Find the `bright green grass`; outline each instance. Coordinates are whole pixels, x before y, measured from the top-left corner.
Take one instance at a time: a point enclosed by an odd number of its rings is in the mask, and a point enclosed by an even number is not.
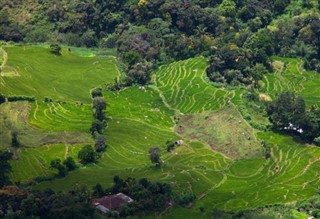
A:
[[[4,48],[8,55],[8,59],[6,66],[16,69],[19,73],[20,77],[1,77],[0,89],[3,94],[10,95],[25,95],[34,96],[42,101],[46,96],[64,101],[80,101],[87,103],[91,103],[90,89],[111,82],[120,75],[114,63],[114,58],[79,57],[63,48],[61,56],[56,56],[47,48],[36,46],[24,46],[22,47],[16,46],[14,47],[6,47]]]
[[[73,157],[77,162],[77,152],[81,149],[83,145],[74,145],[56,144],[51,145],[47,145],[42,147],[36,148],[26,148],[18,149],[18,151],[14,152],[15,156],[14,157],[15,160],[11,162],[12,168],[11,178],[14,182],[25,181],[30,180],[38,176],[47,176],[57,172],[56,170],[50,169],[50,162],[55,159],[60,159],[62,162],[66,157],[66,148],[68,148],[68,156]]]
[[[115,120],[123,118],[128,118],[146,123],[161,128],[168,129],[173,126],[173,122],[170,116],[173,116],[173,112],[164,106],[162,100],[159,95],[158,92],[151,89],[144,91],[140,90],[136,87],[132,87],[118,92],[105,91],[104,96],[108,103],[106,114],[108,120]],[[32,104],[32,110],[29,117],[31,126],[32,125],[42,129],[52,131],[76,131],[89,132],[90,127],[93,119],[93,113],[90,104],[71,104],[47,103],[38,101]]]
[[[201,57],[190,59],[183,61],[175,62],[169,65],[160,67],[160,69],[154,73],[153,77],[163,97],[169,106],[185,114],[216,110],[225,106],[230,101],[238,102],[242,91],[226,91],[222,89],[218,89],[211,86],[204,80],[205,69],[207,60]]]
[[[210,150],[200,143],[190,143],[186,146],[180,146],[171,153],[165,152],[164,142],[168,139],[178,139],[173,133],[160,130],[148,125],[130,120],[124,119],[110,124],[106,135],[109,143],[107,151],[97,164],[92,165],[70,174],[64,179],[41,183],[37,188],[42,188],[50,187],[58,190],[72,187],[73,185],[81,183],[91,186],[98,182],[110,187],[113,175],[118,175],[124,178],[131,176],[137,178],[147,176],[152,180],[159,180],[170,183],[176,190],[192,190],[201,199],[196,201],[196,205],[191,209],[172,210],[167,216],[172,219],[182,212],[189,218],[188,214],[200,216],[199,207],[204,206],[207,210],[204,215],[209,216],[213,207],[224,210],[231,210],[235,211],[277,203],[284,203],[309,197],[315,193],[320,182],[319,165],[320,149],[315,147],[307,147],[296,143],[290,138],[271,133],[262,133],[258,136],[273,145],[273,156],[268,160],[263,159],[241,160],[234,162]],[[156,144],[160,146],[163,154],[164,166],[158,169],[152,168],[148,158],[147,151],[149,147]]]
[[[267,92],[273,98],[278,94],[284,91],[294,91],[299,95],[303,96],[308,106],[316,104],[320,105],[320,93],[319,89],[320,81],[320,74],[315,72],[311,72],[304,70],[302,61],[298,59],[290,58],[285,58],[275,57],[274,59],[278,65],[275,68],[275,72],[265,75],[263,80],[264,84],[264,88]],[[287,63],[286,68],[282,63]]]
[[[124,178],[131,176],[138,179],[146,177],[154,181],[169,182],[176,191],[187,190],[192,190],[199,199],[191,209],[174,208],[161,218],[210,218],[213,208],[235,211],[278,203],[285,203],[309,197],[315,194],[320,183],[319,166],[320,149],[315,147],[308,147],[294,142],[291,138],[271,133],[260,133],[258,137],[273,146],[273,156],[269,160],[261,159],[245,159],[234,161],[210,149],[202,143],[178,136],[171,128],[173,124],[170,117],[174,115],[173,111],[185,113],[197,113],[205,111],[215,111],[231,103],[238,104],[242,102],[241,98],[242,90],[227,91],[209,86],[203,79],[206,60],[202,58],[195,58],[161,67],[153,76],[159,88],[148,89],[144,92],[136,88],[130,88],[117,93],[106,91],[104,95],[109,103],[107,110],[108,126],[105,131],[108,147],[98,163],[89,165],[69,174],[66,178],[39,183],[35,188],[43,189],[48,187],[58,190],[65,190],[77,184],[85,184],[91,187],[99,182],[106,187],[111,186],[113,176],[118,175]],[[92,120],[92,113],[89,104],[78,106],[71,104],[48,104],[38,101],[38,110],[33,104],[33,110],[30,115],[30,122],[33,126],[47,130],[81,130],[83,134]],[[51,173],[47,166],[49,161],[57,157],[63,157],[65,153],[65,144],[42,147],[38,149],[23,149],[15,156],[20,156],[22,163],[14,168],[12,179],[25,181],[40,173]],[[160,169],[153,168],[148,158],[148,149],[156,144],[162,149],[162,157],[164,164]],[[165,141],[183,139],[186,144],[176,148],[172,153],[165,152]],[[200,214],[199,207],[205,207],[205,212]],[[74,156],[80,147],[75,146]],[[50,153],[42,152],[50,149]],[[72,90],[69,95],[75,95]],[[19,173],[22,168],[24,173]]]
[[[32,110],[30,114],[30,124],[42,129],[52,131],[80,131],[89,133],[89,131],[93,118],[93,113],[91,107],[91,105],[87,104],[82,105],[53,103],[36,102],[32,104]]]
[[[106,113],[107,116],[113,119],[122,118],[127,118],[147,123],[154,126],[162,128],[167,129],[173,126],[173,120],[169,117],[173,116],[173,111],[164,106],[162,99],[160,97],[158,92],[152,89],[147,88],[145,91],[137,88],[139,87],[131,87],[118,92],[114,92],[108,91],[104,92],[104,96],[107,101],[109,105],[107,108]]]
[[[37,147],[48,144],[67,143],[72,144],[92,142],[89,132],[81,132],[78,130],[85,130],[82,126],[85,121],[78,122],[78,124],[72,122],[71,121],[67,129],[64,125],[68,123],[62,123],[68,121],[67,119],[56,117],[52,117],[51,123],[40,123],[42,114],[39,113],[35,124],[30,124],[33,122],[28,120],[29,118],[33,118],[34,114],[33,111],[30,115],[31,108],[31,104],[26,101],[19,101],[17,102],[5,103],[0,105],[0,149],[6,149],[11,146],[11,134],[13,131],[17,131],[19,141],[22,147]],[[77,130],[76,128],[70,129],[74,126],[78,125]],[[80,112],[77,112],[79,117],[81,118]],[[53,123],[59,119],[59,123]],[[38,129],[40,125],[42,129]],[[85,128],[89,129],[88,127],[84,126]]]

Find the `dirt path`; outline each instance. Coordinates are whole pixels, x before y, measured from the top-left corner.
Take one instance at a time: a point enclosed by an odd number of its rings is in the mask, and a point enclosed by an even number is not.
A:
[[[67,158],[68,157],[69,147],[68,143],[67,145],[66,143],[66,147],[65,158]]]
[[[35,110],[34,115],[33,115],[35,120],[37,120],[36,113],[37,115],[38,109],[38,102],[39,101],[35,100],[36,106]]]
[[[0,67],[1,70],[4,66],[5,66],[8,59],[8,55],[7,54],[3,48],[1,48],[3,55],[3,61]]]

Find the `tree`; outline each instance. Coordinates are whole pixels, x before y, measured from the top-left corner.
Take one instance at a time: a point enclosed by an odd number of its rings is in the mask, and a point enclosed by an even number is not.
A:
[[[154,147],[150,148],[148,152],[149,152],[149,157],[151,162],[156,164],[156,166],[160,166],[162,163],[162,161],[160,157],[161,157],[161,149],[160,151],[159,147]]]
[[[104,98],[102,97],[96,97],[94,98],[93,99],[92,106],[95,111],[95,118],[101,121],[103,121],[105,119],[105,115],[103,111],[106,109],[107,105],[107,104]]]
[[[92,98],[98,97],[102,97],[103,96],[102,93],[102,88],[97,88],[99,87],[95,88],[91,90],[91,94]]]
[[[61,164],[61,160],[59,159],[54,159],[56,160],[52,160],[50,163],[50,167],[53,168],[54,168],[58,170],[58,175],[61,177],[63,177],[67,175],[67,171],[68,172],[66,167]]]
[[[67,157],[67,159],[63,161],[63,166],[64,164],[68,171],[70,171],[74,170],[78,167],[77,166],[73,158],[71,157]]]
[[[94,135],[96,131],[97,132],[100,134],[102,134],[103,130],[106,125],[106,121],[101,121],[97,119],[95,119],[92,123],[90,130],[91,134]]]
[[[103,188],[100,183],[97,183],[93,188],[93,192],[92,196],[95,197],[100,197],[106,194],[105,193],[105,192]]]
[[[51,53],[52,53],[56,55],[61,55],[61,52],[60,54],[61,50],[61,46],[60,46],[57,44],[52,44],[50,45]]]
[[[80,163],[85,164],[91,163],[96,161],[96,154],[91,145],[87,145],[83,147],[78,153],[78,157],[80,161]]]
[[[102,135],[97,135],[95,138],[95,143],[94,147],[96,152],[103,152],[105,150],[106,146],[106,140],[104,136]]]
[[[271,102],[268,106],[267,111],[271,121],[274,125],[274,126],[278,128],[283,129],[291,123],[295,125],[295,126],[299,126],[299,125],[301,121],[305,116],[305,104],[303,98],[299,96],[297,96],[292,92],[287,91],[287,92],[280,93],[277,99]]]
[[[175,143],[175,142],[168,140],[166,142],[166,148],[168,152],[170,152],[174,149]]]
[[[124,53],[123,57],[127,64],[128,62],[129,66],[131,66],[138,62],[138,60],[139,62],[141,58],[138,52],[132,50],[130,51],[129,51],[125,53]]]
[[[12,139],[11,140],[11,146],[14,147],[19,147],[20,145],[20,143],[18,139],[18,131],[13,131],[11,135]]]
[[[2,152],[0,149],[0,188],[1,188],[6,185],[10,183],[10,181],[8,175],[8,174],[11,170],[11,166],[9,162],[12,158],[12,153],[5,151],[7,152]]]

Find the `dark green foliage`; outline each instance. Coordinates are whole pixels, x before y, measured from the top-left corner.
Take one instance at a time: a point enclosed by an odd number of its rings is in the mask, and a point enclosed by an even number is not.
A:
[[[7,186],[0,190],[1,214],[1,218],[38,218],[45,219],[68,218],[76,218],[85,219],[94,218],[94,210],[86,197],[89,192],[81,188],[76,188],[71,191],[62,193],[55,193],[52,189],[47,189],[44,191],[25,191],[14,186]]]
[[[296,96],[294,93],[290,92],[283,92],[285,93],[280,93],[277,99],[270,103],[267,110],[270,117],[270,121],[274,124],[274,126],[282,130],[283,130],[291,123],[298,127],[302,124],[302,119],[304,119],[305,113],[305,103],[302,97],[300,96]]]
[[[144,85],[149,82],[150,78],[151,70],[151,63],[145,62],[143,63],[138,63],[132,66],[128,73],[129,78],[128,79],[128,84],[139,84]]]
[[[185,192],[180,194],[179,194],[176,199],[175,201],[181,206],[186,207],[191,203],[195,201],[196,200],[196,196],[191,192]]]
[[[62,177],[66,176],[68,172],[67,168],[63,165],[61,164],[61,160],[59,159],[54,159],[56,160],[52,160],[50,163],[50,167],[53,168],[54,168],[58,170],[58,176]]]
[[[168,205],[168,203],[172,203],[173,198],[174,194],[170,185],[165,183],[155,182],[154,183],[145,178],[141,179],[138,181],[133,178],[128,177],[125,181],[116,175],[114,178],[114,186],[107,190],[114,194],[121,192],[131,197],[135,201],[120,208],[120,215],[124,217],[140,212],[160,212],[164,210]]]
[[[137,63],[141,58],[138,52],[134,51],[130,50],[132,51],[125,52],[124,54],[124,58],[125,62],[129,64],[129,66],[131,66]]]
[[[26,101],[33,102],[35,101],[35,97],[26,96],[20,95],[16,95],[14,96],[8,96],[7,98],[9,102],[22,101]]]
[[[79,151],[78,156],[78,157],[80,161],[80,163],[85,164],[92,163],[96,161],[96,153],[91,145],[87,145],[85,146]]]
[[[97,183],[93,188],[93,192],[92,196],[95,198],[101,197],[105,195],[106,195],[106,194],[103,188],[100,183]]]
[[[93,97],[92,107],[94,110],[95,114],[95,118],[99,120],[99,121],[103,121],[105,118],[104,110],[106,109],[107,105],[107,104],[104,98],[99,96],[94,98]]]
[[[107,147],[106,142],[106,140],[104,136],[102,135],[97,135],[95,138],[95,143],[94,147],[96,152],[101,152],[105,151],[106,147]]]
[[[280,130],[284,130],[289,133],[297,135],[298,134],[303,138],[309,141],[313,141],[316,138],[320,136],[320,107],[313,106],[307,111],[303,97],[298,96],[291,92],[285,92],[280,94],[279,94],[278,98],[272,102],[268,105],[267,110],[270,120],[273,124],[275,128]]]
[[[175,142],[171,141],[168,140],[166,143],[166,148],[168,152],[170,152],[174,149],[175,145]]]
[[[18,131],[15,130],[15,132],[14,130],[11,134],[11,145],[12,147],[16,147],[16,148],[20,146],[20,143],[18,139]]]
[[[160,166],[162,164],[161,155],[161,149],[160,151],[159,147],[154,147],[150,148],[148,152],[149,154],[149,158],[151,162],[156,164],[156,166]]]
[[[68,171],[72,171],[76,169],[77,167],[77,166],[73,158],[71,157],[67,157],[66,160],[63,161],[63,165],[65,165],[65,166]]]
[[[101,121],[97,119],[95,119],[92,123],[90,130],[91,134],[94,135],[97,131],[100,134],[102,134],[105,127],[106,127],[106,123],[105,119],[104,121]]]
[[[52,53],[56,55],[61,55],[61,52],[60,54],[62,47],[57,44],[52,44],[50,45],[51,53]]]
[[[9,162],[12,158],[12,153],[6,151],[4,152],[0,150],[0,188],[1,188],[6,185],[10,183],[10,181],[8,175],[11,170],[11,166]]]
[[[102,93],[102,88],[95,88],[91,90],[91,94],[92,98],[98,97],[102,97],[103,96]]]
[[[5,101],[6,103],[6,98],[4,94],[0,93],[0,104],[4,103]]]

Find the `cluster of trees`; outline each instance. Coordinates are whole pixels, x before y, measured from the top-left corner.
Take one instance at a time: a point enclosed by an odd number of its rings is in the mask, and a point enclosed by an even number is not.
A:
[[[97,133],[100,134],[102,134],[105,127],[107,126],[105,112],[104,112],[107,106],[107,103],[103,96],[101,88],[95,88],[91,91],[92,101],[92,107],[94,111],[94,121],[93,121],[91,126],[90,131],[93,136]]]
[[[107,106],[107,103],[103,96],[101,88],[94,88],[91,92],[92,97],[93,99],[92,103],[92,107],[94,111],[94,119],[91,126],[90,131],[93,136],[95,140],[94,150],[99,153],[104,152],[107,146],[105,137],[103,134],[104,129],[107,125],[105,113],[105,110]]]
[[[178,193],[173,192],[171,186],[166,183],[156,182],[152,182],[145,178],[138,180],[130,177],[125,180],[121,179],[118,175],[113,178],[114,184],[112,187],[107,189],[103,189],[101,185],[97,184],[93,189],[93,196],[100,197],[106,194],[116,194],[120,192],[125,194],[131,197],[134,201],[126,205],[120,207],[119,212],[121,217],[124,217],[136,214],[140,212],[160,212],[169,206],[176,204],[184,207],[194,201],[196,197],[192,192],[188,191],[183,192],[178,194]]]
[[[116,48],[126,65],[128,77],[124,84],[144,84],[149,82],[151,70],[161,64],[170,62],[174,60],[185,59],[200,54],[210,57],[210,66],[207,73],[212,81],[234,85],[256,83],[266,70],[271,70],[269,64],[269,57],[274,54],[285,56],[300,56],[306,59],[306,67],[319,71],[320,45],[319,33],[320,27],[319,14],[316,10],[306,16],[302,16],[303,10],[316,6],[309,0],[288,12],[284,9],[290,4],[289,0],[263,1],[253,0],[242,1],[230,0],[207,1],[201,0],[147,0],[142,3],[137,0],[130,1],[126,0],[94,1],[89,0],[77,1],[56,1],[42,0],[33,2],[39,7],[34,7],[30,18],[20,20],[15,11],[30,10],[25,3],[17,4],[12,0],[7,0],[0,4],[0,40],[8,40],[30,42],[56,42],[76,46]],[[271,30],[268,26],[272,20],[285,13],[296,15],[279,20]]]
[[[287,91],[279,94],[277,98],[268,105],[267,110],[270,120],[273,124],[274,128],[294,135],[298,135],[302,138],[308,141],[313,141],[319,145],[320,129],[320,108],[317,106],[311,106],[310,109],[307,109],[303,97],[299,96],[292,92]]]
[[[11,185],[0,188],[0,218],[12,218],[16,219],[20,218],[29,219],[34,218],[45,219],[68,218],[97,218],[96,212],[89,202],[90,194],[88,189],[84,187],[75,187],[71,190],[67,192],[61,192],[57,193],[50,189],[47,189],[43,191],[32,191],[25,189],[23,189],[13,185]]]
[[[50,163],[50,167],[58,170],[58,175],[59,177],[63,177],[67,175],[68,171],[72,171],[76,169],[77,167],[77,166],[73,158],[71,157],[67,157],[61,164],[61,160],[59,159],[52,160]]]

